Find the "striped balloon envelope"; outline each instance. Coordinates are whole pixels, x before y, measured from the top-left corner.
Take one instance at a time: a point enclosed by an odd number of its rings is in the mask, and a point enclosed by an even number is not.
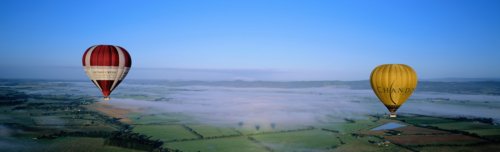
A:
[[[87,75],[91,80],[101,91],[104,97],[104,100],[110,100],[109,96],[114,89],[119,85],[126,76],[130,68],[132,63],[131,58],[129,54],[123,47],[112,45],[94,45],[87,49],[83,55],[82,59],[82,63],[85,71]]]

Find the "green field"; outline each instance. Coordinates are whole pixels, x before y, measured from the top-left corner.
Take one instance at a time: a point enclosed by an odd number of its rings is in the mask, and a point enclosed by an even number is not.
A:
[[[262,134],[251,136],[261,143],[271,148],[275,151],[280,151],[284,152],[289,151],[309,151],[326,150],[330,148],[334,148],[339,146],[340,142],[337,138],[337,134],[332,133],[314,129],[315,130],[299,131],[290,132],[282,133],[278,133]]]
[[[409,115],[411,116],[403,116],[396,119],[401,120],[408,123],[412,124],[427,125],[432,124],[447,123],[452,122],[456,122],[455,120],[439,118],[435,117],[417,116]]]
[[[180,142],[166,143],[164,146],[171,148],[178,149],[187,152],[194,152],[198,151],[209,152],[266,152],[267,150],[262,146],[253,142],[246,137],[240,136],[241,137],[222,138],[212,139],[200,140]]]
[[[329,129],[330,130],[334,130],[338,131],[342,133],[349,133],[361,131],[366,130],[377,127],[379,125],[384,123],[380,121],[377,121],[373,118],[369,117],[369,119],[357,120],[356,120],[353,122],[340,122],[332,123],[321,125],[321,128]]]
[[[469,130],[465,130],[465,131],[476,134],[480,136],[496,136],[494,135],[500,136],[500,128],[495,128],[493,129],[479,129]]]
[[[259,125],[260,126],[259,129],[256,129],[256,127],[247,125],[247,126],[240,127],[236,127],[235,130],[240,132],[245,135],[259,134],[262,133],[270,132],[285,131],[289,130],[306,129],[312,127],[310,126],[303,126],[299,125],[295,126],[289,126],[285,127],[285,126],[273,128],[269,127],[263,127]]]
[[[193,121],[192,118],[180,113],[171,113],[151,114],[131,113],[126,116],[133,121],[133,124],[182,124]]]
[[[363,137],[354,137],[350,135],[340,135],[339,138],[345,143],[334,149],[331,151],[340,152],[361,152],[359,151],[368,152],[390,152],[388,151],[395,152],[409,152],[411,151],[407,149],[393,144],[381,144],[385,141],[384,140],[376,137],[371,136]],[[370,143],[370,141],[372,142],[374,143]]]
[[[49,145],[37,150],[50,152],[56,151],[65,152],[85,152],[96,151],[119,152],[138,152],[138,150],[136,150],[124,148],[114,146],[110,146],[104,145],[104,139],[100,138],[78,137],[63,137],[65,138],[60,138],[53,140],[43,140],[38,143]]]
[[[164,141],[168,141],[186,139],[194,139],[199,138],[194,134],[192,133],[187,130],[181,125],[138,125],[134,127],[133,131],[139,133],[149,136],[152,136],[152,139],[158,139]]]
[[[447,130],[460,130],[485,129],[491,129],[500,128],[495,126],[483,123],[477,122],[451,122],[449,123],[444,123],[430,124],[430,126],[432,126]]]
[[[239,133],[233,129],[231,128],[219,127],[207,125],[186,125],[190,128],[191,128],[195,131],[200,134],[204,137],[215,137],[224,136],[239,135]]]

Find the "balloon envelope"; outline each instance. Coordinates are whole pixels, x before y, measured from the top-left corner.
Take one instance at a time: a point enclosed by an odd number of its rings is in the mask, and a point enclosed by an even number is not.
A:
[[[402,64],[385,64],[377,67],[372,71],[370,80],[372,89],[380,100],[387,108],[391,113],[390,117],[396,117],[395,113],[400,106],[411,96],[417,85],[417,76],[415,71],[409,66]]]
[[[131,58],[128,52],[123,48],[119,46],[109,45],[94,45],[87,49],[83,55],[82,59],[82,63],[84,68],[87,75],[91,80],[101,91],[103,95],[105,100],[109,100],[109,96],[114,89],[120,84],[127,74],[131,66]]]

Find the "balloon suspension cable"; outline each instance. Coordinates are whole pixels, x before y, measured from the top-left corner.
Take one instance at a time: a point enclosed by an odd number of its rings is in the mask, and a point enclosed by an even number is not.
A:
[[[104,97],[103,99],[106,101],[110,100],[110,97]]]
[[[396,118],[397,116],[395,112],[391,112],[389,116],[391,117],[389,118]]]

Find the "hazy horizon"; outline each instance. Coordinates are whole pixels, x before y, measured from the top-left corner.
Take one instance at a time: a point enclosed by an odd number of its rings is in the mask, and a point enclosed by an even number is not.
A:
[[[306,71],[308,70],[300,71],[264,69],[201,69],[179,68],[139,68],[133,68],[129,73],[126,80],[161,80],[184,81],[233,81],[237,80],[244,81],[358,81],[369,80],[370,71],[359,75],[355,77],[348,76],[348,74],[338,75],[334,72],[312,71],[314,70]],[[82,67],[42,66],[24,67],[20,69],[17,67],[4,67],[0,66],[0,71],[2,71],[2,75],[0,75],[0,79],[37,79],[60,80],[89,80]],[[459,77],[460,76],[454,77],[445,76],[439,77],[425,77],[419,75],[419,80],[424,81],[499,81],[500,77],[483,77],[479,76]]]

